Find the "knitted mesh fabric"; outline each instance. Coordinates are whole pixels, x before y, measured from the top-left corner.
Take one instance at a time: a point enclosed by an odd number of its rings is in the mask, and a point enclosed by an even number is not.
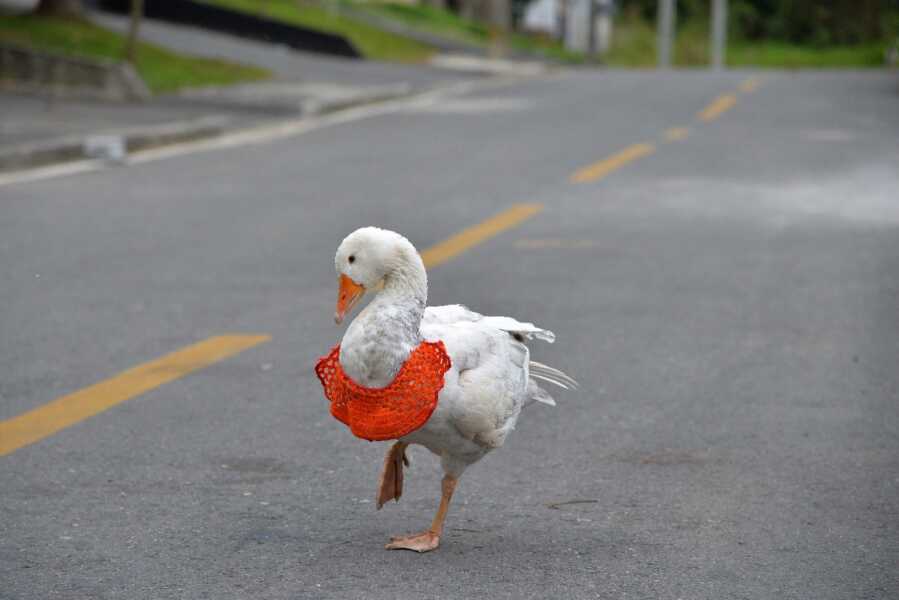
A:
[[[339,362],[340,345],[335,346],[328,355],[320,358],[315,367],[315,371],[324,388],[324,394],[330,402],[331,415],[348,426],[354,435],[363,439],[374,441],[397,439],[418,429],[429,419],[437,404],[438,395],[444,384],[444,375],[452,364],[442,341],[434,343],[424,341],[412,352],[391,383],[383,388],[366,388],[351,380],[343,371]]]

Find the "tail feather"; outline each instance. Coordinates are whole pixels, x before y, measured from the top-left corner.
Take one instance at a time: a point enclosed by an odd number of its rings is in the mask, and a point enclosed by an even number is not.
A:
[[[555,341],[555,334],[551,331],[540,328],[531,323],[521,322],[509,317],[499,316],[487,316],[483,318],[484,323],[501,330],[508,332],[519,341],[523,341],[524,337],[529,340],[535,338],[552,343]]]
[[[562,371],[539,362],[531,360],[529,366],[530,377],[548,382],[567,390],[577,389],[579,387],[577,381]]]
[[[525,404],[525,406],[537,402],[551,406],[556,406],[556,402],[547,391],[539,387],[535,379],[530,379],[528,383],[528,399]]]

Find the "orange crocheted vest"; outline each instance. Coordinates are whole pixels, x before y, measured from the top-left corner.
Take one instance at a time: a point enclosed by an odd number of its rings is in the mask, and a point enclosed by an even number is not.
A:
[[[434,342],[423,342],[414,349],[391,383],[383,388],[366,388],[351,380],[344,372],[339,363],[340,345],[335,346],[328,355],[320,358],[315,367],[315,371],[324,388],[324,394],[330,402],[331,415],[349,427],[355,436],[372,441],[380,441],[397,439],[418,429],[429,419],[437,404],[438,395],[444,384],[444,375],[452,364],[442,341]]]

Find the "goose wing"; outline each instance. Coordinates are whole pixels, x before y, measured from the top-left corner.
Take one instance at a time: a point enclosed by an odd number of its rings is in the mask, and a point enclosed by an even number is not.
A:
[[[499,447],[515,425],[521,408],[535,401],[555,405],[551,396],[537,384],[537,378],[567,388],[574,387],[574,380],[556,369],[530,361],[529,350],[524,341],[536,338],[551,342],[556,338],[551,331],[506,316],[484,316],[459,304],[426,308],[420,331],[426,340],[443,340],[453,362],[454,377],[447,382],[446,396],[454,425],[467,437],[489,447]]]

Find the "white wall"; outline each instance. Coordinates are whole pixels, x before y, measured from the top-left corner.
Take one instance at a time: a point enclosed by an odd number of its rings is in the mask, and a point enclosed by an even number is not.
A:
[[[565,45],[568,49],[583,52],[587,51],[589,46],[589,0],[568,0],[568,4]],[[536,0],[527,7],[524,24],[527,29],[543,31],[558,36],[557,7],[557,0]],[[601,52],[607,49],[612,35],[611,8],[612,0],[596,0],[597,5],[597,39]]]

